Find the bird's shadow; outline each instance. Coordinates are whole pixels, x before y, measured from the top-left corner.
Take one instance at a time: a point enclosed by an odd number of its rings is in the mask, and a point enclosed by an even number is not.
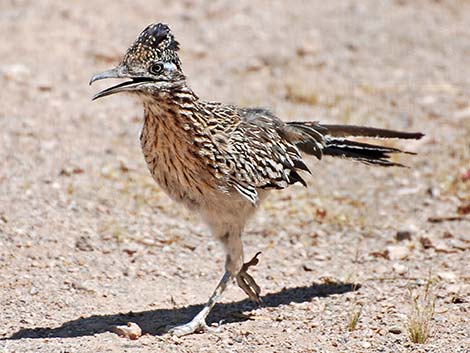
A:
[[[45,338],[56,337],[60,338],[89,336],[110,331],[113,326],[125,324],[130,321],[138,324],[141,328],[143,334],[160,335],[164,334],[169,327],[188,322],[204,305],[191,305],[185,307],[170,309],[159,309],[147,311],[112,314],[108,315],[94,315],[87,317],[83,317],[67,322],[56,328],[43,327],[29,328],[22,329],[8,337],[0,340],[12,340],[24,338]],[[293,302],[298,303],[310,301],[313,297],[326,297],[333,294],[340,294],[357,290],[360,284],[334,282],[325,284],[314,283],[308,286],[285,288],[278,292],[268,294],[263,297],[263,306],[270,307],[275,307]],[[247,299],[241,301],[228,303],[219,303],[214,307],[207,320],[208,324],[218,322],[222,324],[249,320],[249,315],[242,315],[241,312],[255,309],[257,305]]]

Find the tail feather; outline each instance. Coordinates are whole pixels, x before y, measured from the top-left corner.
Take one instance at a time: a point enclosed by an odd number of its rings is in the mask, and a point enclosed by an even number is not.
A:
[[[402,153],[401,149],[386,147],[353,141],[332,139],[333,140],[328,141],[323,151],[324,155],[327,155],[335,157],[349,158],[367,164],[374,164],[384,166],[402,166],[404,165],[390,161],[390,154],[395,153]]]
[[[404,165],[399,163],[393,162],[389,160],[390,156],[385,156],[382,158],[378,158],[361,153],[357,153],[350,151],[346,151],[343,149],[339,149],[332,147],[328,149],[328,155],[335,157],[347,158],[363,163],[371,165],[378,165],[388,167],[392,166],[403,167],[407,167]]]
[[[320,124],[316,122],[304,122],[305,125],[313,127],[318,126],[324,131],[325,129],[327,130],[326,134],[335,137],[370,137],[375,138],[398,139],[418,139],[422,138],[425,134],[418,132],[404,132],[392,130],[368,127],[363,126],[349,125],[324,124]]]
[[[314,155],[319,158],[323,155],[338,157],[347,158],[368,164],[384,166],[398,166],[403,167],[403,165],[390,160],[392,154],[398,153],[415,154],[411,152],[403,151],[397,148],[390,147],[347,139],[345,137],[362,137],[382,139],[382,138],[393,139],[420,139],[425,135],[418,132],[406,132],[350,125],[326,125],[315,122],[295,122],[293,123],[288,123],[289,127],[295,129],[304,138],[295,142],[296,146],[305,153]],[[318,147],[321,142],[321,155],[319,156]]]

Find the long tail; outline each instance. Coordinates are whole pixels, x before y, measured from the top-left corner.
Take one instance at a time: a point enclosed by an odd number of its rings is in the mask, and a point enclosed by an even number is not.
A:
[[[384,166],[402,166],[404,165],[390,161],[391,154],[400,153],[415,154],[395,148],[361,142],[349,139],[356,137],[363,137],[379,139],[421,139],[425,134],[412,132],[402,132],[398,131],[351,125],[334,125],[320,124],[316,122],[289,122],[287,124],[290,131],[294,130],[301,138],[294,141],[298,148],[305,153],[315,155],[318,159],[325,155],[346,158],[368,164]]]

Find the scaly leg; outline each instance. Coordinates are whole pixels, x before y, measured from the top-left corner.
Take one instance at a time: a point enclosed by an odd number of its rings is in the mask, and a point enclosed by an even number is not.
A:
[[[169,330],[169,333],[178,336],[182,336],[194,333],[199,331],[203,331],[208,329],[206,322],[206,318],[227,286],[231,279],[237,275],[242,267],[243,261],[243,249],[239,232],[226,232],[221,238],[225,250],[227,255],[225,266],[226,271],[210,298],[201,311],[189,322],[183,325],[175,327]]]
[[[209,313],[223,292],[226,288],[231,278],[231,274],[227,271],[223,276],[215,290],[208,301],[200,312],[189,322],[185,324],[172,328],[168,332],[176,336],[182,336],[194,333],[200,331],[205,331],[209,328],[206,323],[206,319]]]

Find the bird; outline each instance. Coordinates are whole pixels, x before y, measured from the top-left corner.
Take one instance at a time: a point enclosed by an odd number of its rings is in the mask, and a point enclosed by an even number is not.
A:
[[[249,268],[258,264],[259,251],[250,261],[244,262],[242,236],[246,223],[255,213],[262,202],[271,191],[284,189],[293,184],[307,186],[305,175],[312,172],[305,162],[305,155],[311,155],[320,160],[325,156],[337,157],[383,167],[404,166],[390,159],[396,153],[412,153],[379,144],[363,142],[364,138],[387,139],[420,139],[425,135],[419,132],[404,132],[378,128],[350,125],[323,124],[317,121],[301,121],[285,122],[265,108],[248,108],[201,99],[188,85],[178,53],[180,45],[168,25],[161,23],[154,23],[147,26],[128,49],[120,62],[115,68],[93,75],[89,83],[105,79],[121,79],[125,81],[94,94],[92,100],[120,93],[126,93],[137,97],[143,105],[143,125],[140,135],[140,143],[147,166],[154,180],[172,199],[198,214],[216,239],[222,244],[225,255],[225,271],[216,288],[203,308],[190,322],[166,330],[171,334],[181,336],[211,329],[207,326],[206,318],[229,284],[234,282],[255,302],[261,303],[260,287],[248,272]]]

